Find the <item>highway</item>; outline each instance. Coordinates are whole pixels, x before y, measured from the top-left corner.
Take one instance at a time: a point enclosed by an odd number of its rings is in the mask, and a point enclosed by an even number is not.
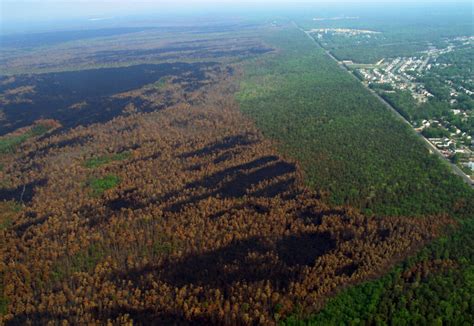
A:
[[[463,180],[467,184],[474,188],[474,184],[473,180],[461,170],[458,166],[454,164],[441,153],[438,148],[434,145],[420,133],[415,130],[409,121],[408,121],[389,103],[373,90],[366,85],[361,83],[366,89],[376,97],[391,111],[403,122],[410,126],[410,130],[412,130],[424,143],[431,153],[433,153],[439,157],[448,164],[451,168],[452,172],[460,176]],[[344,65],[340,63],[338,59],[333,56],[331,52],[323,47],[315,38],[311,36],[309,32],[305,31],[294,22],[293,21],[293,25],[308,36],[316,45],[324,50],[327,55],[331,58],[343,69],[359,82],[361,82],[359,78],[351,71]]]

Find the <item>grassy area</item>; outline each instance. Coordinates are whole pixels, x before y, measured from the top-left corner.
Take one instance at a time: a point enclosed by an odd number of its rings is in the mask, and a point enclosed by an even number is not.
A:
[[[88,181],[88,185],[91,189],[91,192],[93,196],[98,196],[102,195],[105,191],[113,188],[117,186],[120,182],[121,181],[119,177],[115,175],[111,174],[109,174],[104,177],[100,178],[92,178]]]
[[[99,246],[101,245],[91,244],[88,248],[77,253],[75,255],[64,260],[54,266],[51,275],[54,281],[58,282],[63,280],[74,273],[79,272],[88,272],[92,271],[95,267],[102,259],[105,255],[105,251]]]
[[[243,111],[253,118],[265,135],[277,141],[282,151],[300,162],[307,183],[310,187],[328,194],[328,201],[333,204],[347,204],[358,207],[366,212],[387,215],[423,215],[427,214],[468,212],[473,210],[473,191],[456,176],[437,158],[429,154],[426,148],[407,126],[402,123],[359,83],[334,62],[302,32],[292,26],[269,33],[265,36],[267,43],[281,49],[275,56],[251,62],[248,66],[237,97]]]
[[[4,137],[0,138],[0,154],[6,154],[11,153],[15,151],[17,147],[30,138],[41,135],[47,132],[50,129],[46,126],[38,125],[32,128],[24,133],[20,135]]]
[[[24,134],[16,136],[6,137],[2,139],[0,139],[0,154],[4,154],[11,153],[20,145],[29,138],[32,137],[27,133]]]
[[[122,152],[122,153],[110,155],[107,155],[96,157],[91,158],[86,161],[85,160],[84,166],[91,169],[99,167],[110,163],[116,161],[120,161],[128,159],[131,155],[129,152]]]
[[[355,64],[357,63],[349,64],[349,63],[345,65],[350,69],[371,69],[380,68],[380,67],[374,64]]]
[[[160,78],[160,80],[153,84],[153,86],[155,89],[159,89],[164,87],[171,78],[167,77],[164,77]]]

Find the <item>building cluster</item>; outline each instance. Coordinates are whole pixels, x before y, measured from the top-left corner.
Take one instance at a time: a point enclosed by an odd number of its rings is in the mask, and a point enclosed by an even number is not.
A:
[[[443,49],[438,49],[431,47],[426,51],[422,52],[420,56],[416,57],[399,57],[392,59],[384,59],[372,65],[366,65],[358,64],[348,61],[340,62],[350,68],[355,69],[363,79],[366,85],[373,85],[387,92],[394,92],[397,90],[404,90],[409,91],[413,98],[419,103],[427,102],[433,95],[426,88],[424,84],[420,82],[418,77],[422,77],[425,72],[435,67],[447,65],[436,61],[441,54],[449,53],[457,47],[451,43]],[[469,134],[452,125],[443,118],[429,120],[424,120],[416,125],[416,130],[420,132],[427,128],[432,127],[443,129],[446,131],[447,136],[438,138],[427,138],[446,157],[451,159],[456,158],[462,158],[457,163],[466,169],[470,169],[474,171],[474,142]],[[453,106],[452,113],[458,116],[463,120],[467,119],[471,113],[456,107],[457,97],[463,93],[469,96],[474,95],[474,92],[449,80],[442,80],[450,91],[450,102]],[[467,37],[462,39],[458,38],[456,41],[468,42],[472,41],[472,37]],[[474,177],[474,173],[470,174]]]
[[[405,58],[399,57],[392,60],[386,60],[386,64],[378,64],[373,67],[362,68],[358,70],[367,83],[384,84],[388,84],[394,89],[405,90],[409,90],[413,97],[420,103],[426,102],[433,95],[427,91],[423,84],[416,82],[416,76],[424,71],[431,69],[430,56],[424,57],[411,57]]]
[[[370,35],[375,34],[380,34],[380,32],[379,32],[368,30],[352,29],[342,28],[322,28],[318,29],[312,29],[307,32],[311,33],[315,33],[319,39],[323,38],[325,34],[343,35],[347,36],[366,35],[370,37]]]
[[[343,20],[357,20],[360,18],[357,16],[338,16],[334,17],[328,17],[330,18],[322,17],[317,17],[313,18],[313,21],[326,21]]]
[[[419,103],[423,103],[433,96],[425,87],[422,83],[417,82],[417,78],[427,71],[434,67],[438,67],[446,64],[436,63],[437,59],[440,55],[451,52],[457,47],[450,43],[446,48],[440,49],[431,47],[426,51],[422,52],[420,57],[399,57],[392,59],[384,59],[373,65],[365,65],[359,67],[351,62],[343,61],[342,63],[351,68],[356,68],[367,84],[384,84],[389,85],[395,90],[408,90],[411,94]],[[452,81],[446,80],[445,83],[450,88],[451,104],[456,103],[455,99],[461,92],[470,96],[474,94],[474,92],[460,85],[454,85]],[[471,38],[466,38],[467,42]]]
[[[434,126],[446,130],[450,130],[449,136],[436,138],[427,138],[446,158],[451,159],[456,155],[461,158],[458,163],[473,171],[474,171],[474,141],[472,136],[456,127],[451,125],[442,119],[432,119],[428,120],[423,120],[418,128],[414,129],[419,132],[421,132],[425,129]],[[456,115],[462,115],[464,119],[468,117],[468,113],[459,109],[453,109],[452,112]],[[466,144],[466,139],[470,143]],[[473,174],[471,178],[474,178]]]

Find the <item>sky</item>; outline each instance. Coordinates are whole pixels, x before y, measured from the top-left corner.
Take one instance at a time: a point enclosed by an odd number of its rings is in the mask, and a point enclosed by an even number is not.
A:
[[[45,19],[75,17],[83,15],[95,15],[145,12],[149,10],[160,11],[160,10],[185,9],[200,9],[216,7],[224,8],[227,6],[239,6],[270,5],[293,4],[297,3],[318,5],[319,4],[338,3],[359,4],[363,2],[376,4],[391,3],[409,4],[414,2],[427,4],[432,3],[453,3],[456,1],[450,0],[419,0],[415,1],[411,0],[312,0],[298,0],[294,1],[284,0],[153,0],[46,0],[0,0],[1,20],[12,20]]]
[[[0,0],[0,33],[12,27],[32,26],[36,23],[45,23],[62,22],[81,19],[88,20],[96,20],[143,14],[169,16],[173,14],[214,13],[221,11],[231,12],[241,10],[266,10],[277,7],[302,5],[307,6],[328,6],[328,2],[333,6],[344,4],[360,6],[364,3],[382,6],[386,3],[405,5],[413,4],[413,0],[300,0],[293,1],[285,0],[153,0]],[[417,3],[427,5],[437,3],[453,4],[456,0],[416,0]],[[459,0],[459,2],[469,2],[469,0]]]
[[[411,0],[315,0],[298,0],[294,1],[284,0],[0,0],[0,7],[2,19],[8,20],[31,19],[70,17],[84,15],[122,13],[133,13],[144,12],[151,10],[191,9],[192,8],[197,10],[212,7],[241,6],[267,5],[292,4],[298,3],[319,5],[318,4],[338,3],[359,4],[363,2],[376,4],[391,3],[409,4],[414,2],[427,4],[432,3],[453,3],[456,1],[450,0],[419,0],[415,1]]]

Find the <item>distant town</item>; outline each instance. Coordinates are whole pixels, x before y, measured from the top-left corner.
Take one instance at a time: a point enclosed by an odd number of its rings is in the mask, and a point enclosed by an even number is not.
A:
[[[337,35],[339,34],[343,35],[352,36],[366,34],[368,35],[373,34],[380,34],[380,32],[373,31],[369,30],[351,29],[343,28],[322,28],[320,29],[313,29],[309,30],[309,33],[317,33],[317,37],[321,39],[322,37],[323,39],[323,34],[325,34],[332,33]]]
[[[356,68],[364,78],[367,84],[369,83],[390,84],[394,89],[405,90],[410,90],[414,98],[420,102],[426,102],[429,97],[434,97],[426,89],[422,83],[416,82],[416,77],[435,66],[440,66],[441,64],[435,62],[440,55],[451,52],[456,48],[451,44],[443,49],[431,48],[418,57],[399,57],[392,59],[382,59],[374,65],[361,65],[355,64],[351,61],[341,61],[349,68]],[[459,92],[463,92],[468,95],[473,95],[474,92],[459,85],[454,85],[449,81],[445,82],[451,89],[452,104],[454,104]],[[455,38],[459,41],[463,40],[468,43],[474,40],[474,37]],[[362,31],[356,30],[357,33],[368,33],[368,31]]]

